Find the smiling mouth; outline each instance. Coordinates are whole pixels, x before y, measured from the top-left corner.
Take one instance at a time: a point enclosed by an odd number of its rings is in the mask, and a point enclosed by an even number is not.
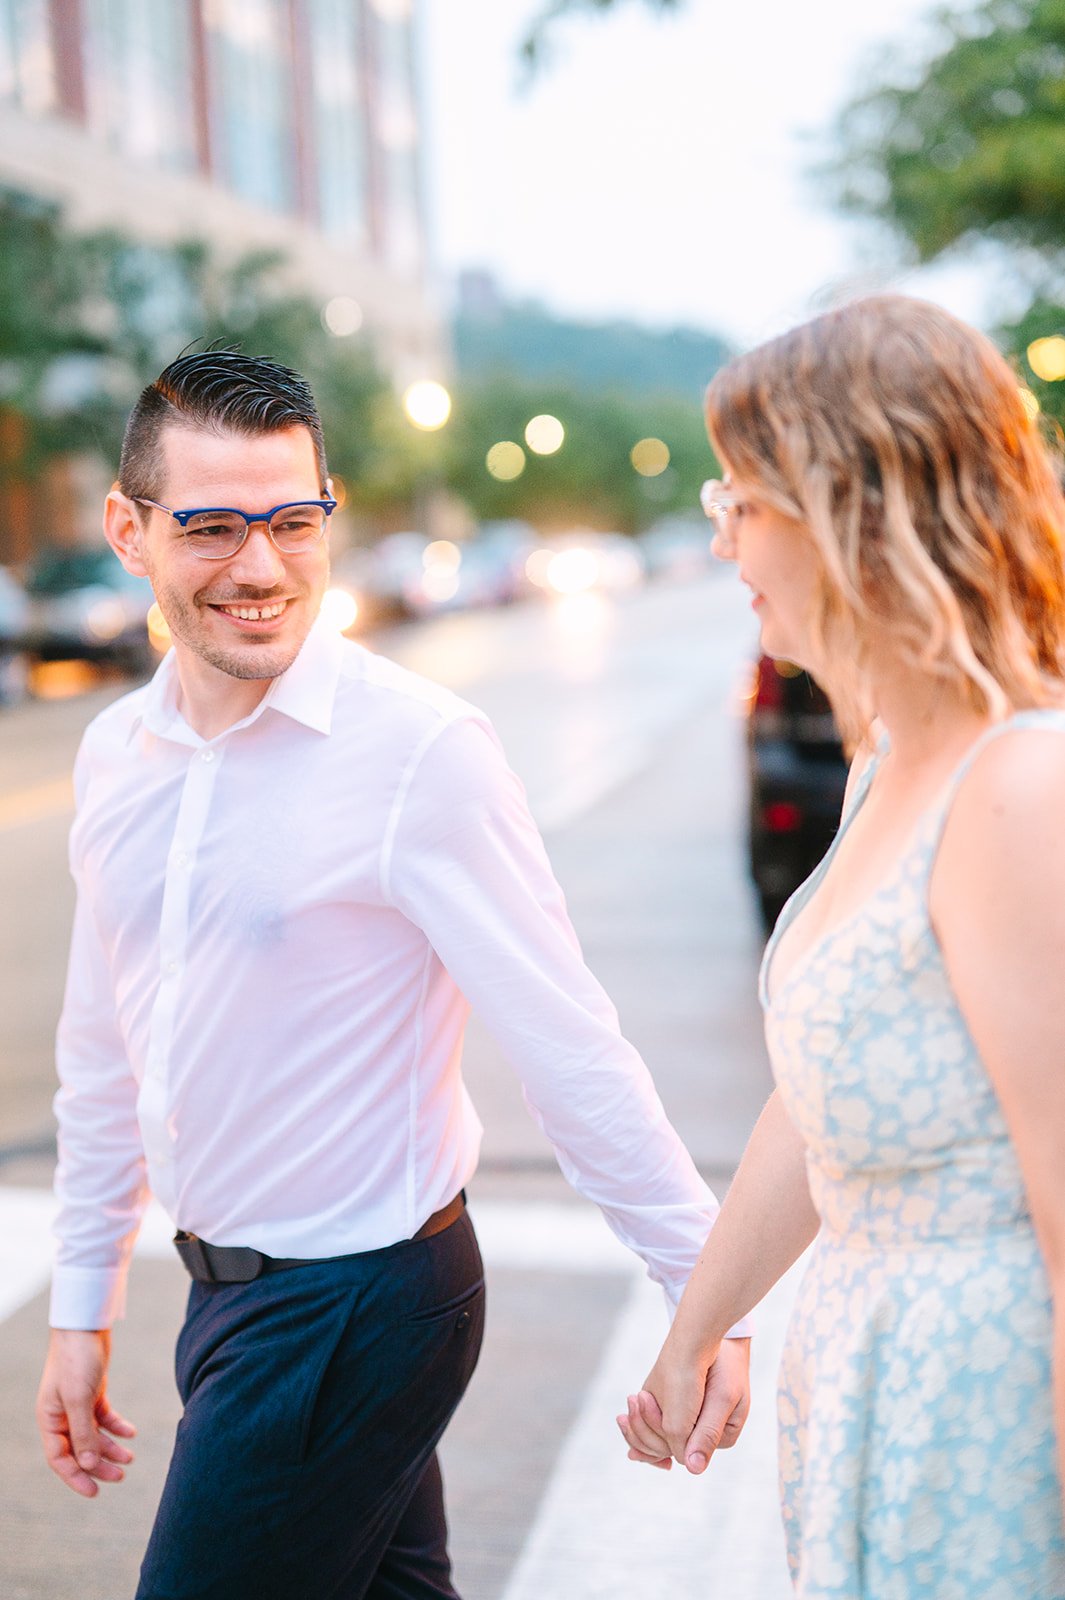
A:
[[[211,608],[232,619],[244,622],[268,622],[276,620],[282,616],[290,603],[287,599],[254,605],[243,603],[209,603]]]

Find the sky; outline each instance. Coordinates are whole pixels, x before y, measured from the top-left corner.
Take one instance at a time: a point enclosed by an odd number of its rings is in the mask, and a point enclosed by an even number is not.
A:
[[[992,320],[997,309],[986,273],[968,265],[909,271],[879,229],[837,216],[808,170],[829,149],[828,132],[837,111],[892,51],[920,52],[933,0],[690,0],[678,14],[655,14],[633,0],[623,0],[610,15],[565,20],[554,30],[552,59],[524,89],[516,51],[534,0],[422,0],[422,76],[427,112],[425,154],[431,238],[436,267],[446,284],[465,266],[491,270],[508,298],[538,300],[562,314],[598,321],[619,316],[660,327],[682,323],[723,333],[740,344],[761,339],[851,293],[891,286],[924,295],[977,322]]]

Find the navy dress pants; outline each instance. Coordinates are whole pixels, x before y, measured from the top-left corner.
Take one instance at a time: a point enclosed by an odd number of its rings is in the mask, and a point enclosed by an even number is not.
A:
[[[157,1516],[143,1564],[136,1600],[454,1600],[436,1446],[472,1375],[480,1349],[484,1311],[483,1267],[472,1225],[466,1214],[435,1236],[329,1262],[282,1271],[245,1284],[193,1284],[176,1354],[178,1388],[185,1406]]]

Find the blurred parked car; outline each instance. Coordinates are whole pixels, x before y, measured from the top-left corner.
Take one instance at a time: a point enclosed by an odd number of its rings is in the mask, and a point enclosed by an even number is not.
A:
[[[762,655],[756,665],[748,716],[749,806],[749,861],[766,931],[772,928],[785,901],[813,870],[831,843],[838,825],[847,775],[847,764],[828,699],[806,672],[792,664]]]
[[[534,585],[549,594],[568,596],[593,592],[616,593],[638,587],[644,580],[644,564],[641,553],[634,540],[622,534],[587,530],[552,537],[533,550],[526,563],[526,574]]]
[[[25,588],[30,602],[24,642],[31,658],[40,662],[75,660],[108,665],[137,676],[150,672],[157,661],[149,640],[147,619],[153,600],[149,580],[129,575],[109,547],[78,547],[46,549],[33,560],[26,574]]]
[[[25,639],[29,615],[29,602],[22,588],[14,577],[6,568],[0,567],[0,705],[16,703],[25,696],[28,677],[28,662],[25,647]]]
[[[715,566],[711,551],[711,531],[705,517],[700,521],[677,515],[661,519],[637,537],[636,543],[641,552],[648,577],[681,580],[697,577]],[[719,562],[718,570],[726,570]]]

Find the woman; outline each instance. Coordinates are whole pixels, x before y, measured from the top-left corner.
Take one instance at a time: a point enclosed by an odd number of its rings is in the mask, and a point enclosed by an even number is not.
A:
[[[985,339],[936,307],[900,297],[875,297],[821,317],[732,363],[710,385],[707,420],[728,479],[709,488],[717,551],[752,589],[766,652],[802,663],[826,686],[856,753],[840,833],[823,863],[788,904],[766,951],[760,984],[776,1084],[645,1389],[619,1421],[635,1459],[702,1469],[714,1443],[698,1420],[708,1374],[723,1334],[817,1238],[788,1334],[779,1393],[780,1471],[791,1575],[804,1600],[1022,1600],[1065,1598],[1061,1463],[1065,1415],[1065,508],[1054,470],[1008,366]]]

